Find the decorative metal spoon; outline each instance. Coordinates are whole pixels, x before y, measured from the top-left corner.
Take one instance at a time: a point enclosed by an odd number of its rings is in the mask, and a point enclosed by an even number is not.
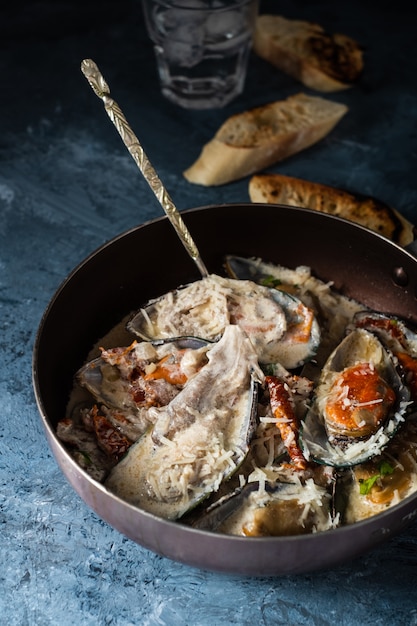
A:
[[[109,88],[93,59],[84,59],[81,65],[81,70],[95,93],[103,102],[106,111],[142,174],[148,183],[172,224],[188,253],[196,264],[203,278],[209,275],[197,248],[180,214],[145,153],[138,139],[131,128],[117,103],[112,99]]]

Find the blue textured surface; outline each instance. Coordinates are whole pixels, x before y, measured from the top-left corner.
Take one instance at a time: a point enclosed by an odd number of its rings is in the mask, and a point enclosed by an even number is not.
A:
[[[333,570],[303,576],[253,579],[207,573],[164,559],[127,540],[88,509],[65,480],[49,450],[40,422],[31,383],[32,348],[40,318],[57,287],[75,265],[102,243],[129,228],[162,213],[79,70],[82,58],[91,57],[98,63],[119,102],[179,208],[248,199],[247,179],[215,190],[188,185],[181,174],[224,119],[232,113],[304,90],[301,86],[252,56],[245,94],[224,110],[188,113],[168,103],[160,96],[150,45],[145,34],[137,3],[128,2],[82,2],[14,2],[12,7],[1,9],[0,102],[0,517],[0,623],[10,626],[59,624],[180,625],[255,624],[417,626],[417,523],[369,554]],[[263,10],[317,21],[331,30],[353,35],[365,48],[366,73],[357,88],[330,97],[348,104],[351,110],[330,136],[314,147],[270,169],[376,196],[397,208],[412,221],[417,222],[417,61],[415,51],[416,11],[391,2],[284,1],[263,3]]]

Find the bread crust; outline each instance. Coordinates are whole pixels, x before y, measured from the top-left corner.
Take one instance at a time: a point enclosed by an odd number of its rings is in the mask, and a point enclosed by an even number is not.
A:
[[[300,20],[289,20],[281,16],[273,15],[260,15],[257,19],[253,41],[253,50],[261,57],[308,87],[323,92],[332,92],[349,88],[359,77],[363,70],[363,52],[361,47],[354,39],[343,34],[327,34],[320,25]]]
[[[414,226],[409,222],[396,210],[375,198],[347,191],[323,184],[278,174],[260,174],[252,177],[249,182],[249,195],[252,202],[304,207],[337,216],[355,222],[372,230],[405,247],[414,240]]]
[[[189,182],[208,186],[221,185],[250,175],[313,145],[327,135],[347,112],[349,107],[317,96],[310,96],[300,93],[283,100],[275,102],[229,117],[219,129],[211,141],[204,146],[198,158],[183,174]]]

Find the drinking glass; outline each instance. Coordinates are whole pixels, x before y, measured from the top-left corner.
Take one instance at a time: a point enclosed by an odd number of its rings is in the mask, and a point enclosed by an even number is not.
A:
[[[142,0],[145,21],[150,38],[153,43],[162,92],[169,100],[185,108],[203,109],[223,107],[243,91],[245,81],[249,54],[251,48],[253,31],[258,9],[258,0]]]

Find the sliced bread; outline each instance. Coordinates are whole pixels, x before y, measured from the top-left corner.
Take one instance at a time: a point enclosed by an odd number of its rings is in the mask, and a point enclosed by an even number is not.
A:
[[[261,57],[308,87],[323,92],[331,92],[348,88],[358,79],[363,69],[363,54],[361,46],[353,39],[343,34],[327,34],[320,25],[304,21],[290,20],[281,16],[264,14],[259,16],[256,23],[253,42],[253,50]]]
[[[319,97],[309,96],[301,93],[282,100],[252,109],[228,118],[219,129],[212,140],[204,146],[197,160],[183,174],[189,182],[208,186],[225,184],[259,171],[300,151],[311,146],[327,135],[348,111],[348,106]]]
[[[249,183],[249,195],[252,202],[277,204],[304,207],[344,218],[371,229],[404,246],[414,240],[413,225],[394,209],[375,198],[345,191],[337,188],[314,182],[278,174],[253,175]]]

